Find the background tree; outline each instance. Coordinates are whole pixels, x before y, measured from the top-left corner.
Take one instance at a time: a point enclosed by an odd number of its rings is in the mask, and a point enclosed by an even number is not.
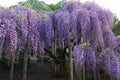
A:
[[[60,9],[61,5],[63,2],[64,1],[61,1],[56,4],[47,4],[43,1],[35,0],[28,0],[24,2],[18,2],[18,6],[19,5],[30,7],[38,12],[41,11],[54,11]],[[17,7],[17,5],[13,5],[8,8],[13,8]]]
[[[63,0],[61,1],[56,4],[47,4],[49,8],[50,7],[52,10],[53,11],[60,9],[62,4],[64,1]]]
[[[114,19],[112,31],[118,36],[120,35],[120,22],[118,18],[116,16]]]

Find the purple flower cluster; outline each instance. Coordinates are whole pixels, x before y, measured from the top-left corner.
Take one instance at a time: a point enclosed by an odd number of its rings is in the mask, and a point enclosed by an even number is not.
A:
[[[87,71],[90,72],[92,70],[94,72],[96,72],[96,57],[94,49],[91,47],[89,46],[84,49],[85,58],[85,62],[87,67]]]
[[[41,41],[44,42],[45,46],[48,47],[52,45],[52,43],[51,45],[54,35],[54,30],[53,25],[53,21],[51,17],[51,16],[44,12],[42,12],[38,14],[38,18],[37,29],[39,33],[40,37],[39,35]]]
[[[82,68],[82,66],[84,62],[83,63],[84,58],[84,53],[85,55],[84,50],[82,47],[82,45],[75,45],[73,51],[73,55],[76,69],[81,70]],[[78,72],[79,72],[79,71],[78,70]]]
[[[17,42],[18,42],[17,38],[18,40],[16,28],[16,23],[14,19],[15,19],[15,16],[12,10],[6,9],[4,9],[0,11],[1,18],[1,22],[0,27],[1,25],[1,32],[0,30],[1,35],[0,33],[1,37],[1,39],[2,41],[0,45],[1,45],[1,49],[5,42],[4,40],[7,39],[9,39],[7,40],[11,42],[6,44],[9,44],[9,46],[11,53],[15,53],[15,52],[17,48]],[[5,38],[6,36],[10,38]]]

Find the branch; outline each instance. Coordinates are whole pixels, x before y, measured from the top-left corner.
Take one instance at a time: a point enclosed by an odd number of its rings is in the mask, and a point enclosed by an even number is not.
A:
[[[49,50],[45,48],[43,49],[46,51],[47,55],[48,55],[55,60],[56,64],[59,64],[60,62],[60,60]]]

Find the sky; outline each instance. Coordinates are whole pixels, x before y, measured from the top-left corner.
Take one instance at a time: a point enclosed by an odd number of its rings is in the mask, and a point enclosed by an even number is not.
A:
[[[116,13],[116,15],[119,19],[120,21],[120,0],[80,0],[81,2],[92,1],[96,2],[98,4],[102,7],[105,8],[110,9],[110,11],[112,11],[115,15]],[[18,2],[23,1],[27,1],[25,0],[0,0],[0,5],[4,7],[8,7],[12,5],[16,5]],[[40,0],[38,1],[43,1],[48,4],[52,3],[55,4],[60,1],[62,0]]]

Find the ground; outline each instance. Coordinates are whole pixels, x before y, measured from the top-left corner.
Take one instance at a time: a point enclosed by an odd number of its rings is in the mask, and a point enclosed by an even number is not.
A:
[[[51,64],[41,62],[37,62],[39,63],[32,65],[32,67],[28,68],[28,80],[70,80],[69,77],[61,78],[56,77],[54,73],[51,69],[50,66]],[[9,80],[9,67],[7,67],[3,66],[0,62],[0,80]],[[14,80],[22,80],[21,77],[22,73],[22,69],[15,69]]]

